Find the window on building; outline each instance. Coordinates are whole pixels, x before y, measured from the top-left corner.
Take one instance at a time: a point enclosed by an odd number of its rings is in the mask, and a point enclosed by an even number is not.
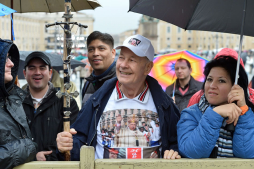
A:
[[[170,48],[170,45],[167,45],[167,48]]]
[[[181,39],[182,38],[178,37],[178,41],[181,41]]]
[[[176,46],[178,47],[179,50],[181,47],[181,45]]]
[[[170,40],[169,36],[167,39],[168,40]]]
[[[188,33],[191,33],[191,30],[188,30]]]
[[[188,48],[191,48],[191,45],[188,45]]]
[[[182,28],[178,27],[178,33],[181,33],[181,29]]]
[[[167,27],[167,32],[170,33],[170,27]]]
[[[189,36],[188,40],[191,41],[191,38]]]

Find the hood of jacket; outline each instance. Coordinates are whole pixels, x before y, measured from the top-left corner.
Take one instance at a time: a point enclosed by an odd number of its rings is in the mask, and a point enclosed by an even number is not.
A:
[[[219,52],[217,54],[214,58],[215,59],[221,56],[228,56],[234,58],[236,61],[238,58],[238,53],[234,50],[229,48],[225,48],[223,49]],[[245,70],[244,64],[242,58],[240,58],[240,63]]]
[[[0,97],[6,97],[10,95],[9,93],[13,87],[18,70],[19,65],[19,61],[20,57],[18,48],[17,47],[12,41],[8,40],[4,40],[0,39]],[[4,82],[5,72],[5,67],[7,54],[8,52],[10,57],[11,55],[11,61],[12,61],[14,65],[11,70],[11,73],[13,77],[13,80],[10,82],[5,84]]]

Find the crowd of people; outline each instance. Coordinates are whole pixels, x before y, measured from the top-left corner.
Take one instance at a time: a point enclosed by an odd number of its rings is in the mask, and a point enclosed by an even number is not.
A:
[[[80,109],[75,99],[71,99],[70,115],[71,127],[70,132],[63,132],[63,99],[56,97],[57,90],[62,90],[51,82],[54,71],[49,58],[42,52],[36,51],[27,56],[23,72],[28,84],[22,89],[15,84],[15,78],[17,74],[19,63],[19,52],[17,47],[13,42],[0,39],[0,86],[0,111],[1,115],[0,124],[0,168],[10,168],[33,160],[42,161],[63,161],[65,152],[71,151],[71,160],[75,161],[80,160],[80,149],[83,145],[95,147],[95,159],[109,158],[114,159],[118,158],[131,159],[154,158],[174,159],[187,158],[212,158],[227,157],[254,158],[254,146],[252,142],[254,136],[253,89],[248,86],[248,77],[241,59],[238,83],[235,85],[235,76],[238,54],[232,49],[226,48],[220,51],[205,67],[204,71],[205,79],[204,83],[196,81],[191,75],[192,68],[190,62],[185,59],[178,59],[175,64],[175,72],[177,79],[174,85],[168,86],[165,92],[156,80],[148,75],[153,67],[154,49],[150,40],[140,35],[134,35],[127,38],[122,45],[114,48],[114,40],[112,35],[95,31],[87,37],[87,57],[93,70],[82,87],[82,103]],[[116,48],[121,50],[118,58],[115,62]],[[59,76],[59,83],[63,84]]]

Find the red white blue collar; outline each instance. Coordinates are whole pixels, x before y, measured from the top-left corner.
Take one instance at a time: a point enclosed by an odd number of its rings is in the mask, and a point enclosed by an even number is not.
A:
[[[134,98],[133,99],[139,102],[143,103],[147,103],[150,93],[149,87],[147,81],[146,84],[145,88],[139,95]],[[126,97],[120,89],[119,86],[119,81],[117,81],[116,86],[116,91],[115,100],[118,101],[128,99],[130,99]]]

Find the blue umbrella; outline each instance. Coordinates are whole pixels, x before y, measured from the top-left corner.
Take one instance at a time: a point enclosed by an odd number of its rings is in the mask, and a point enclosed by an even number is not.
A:
[[[18,11],[16,11],[0,3],[0,16],[3,16],[8,15],[13,13]],[[13,25],[13,20],[12,15],[9,16],[11,16],[12,26],[12,30],[13,40],[15,40],[14,32]]]

